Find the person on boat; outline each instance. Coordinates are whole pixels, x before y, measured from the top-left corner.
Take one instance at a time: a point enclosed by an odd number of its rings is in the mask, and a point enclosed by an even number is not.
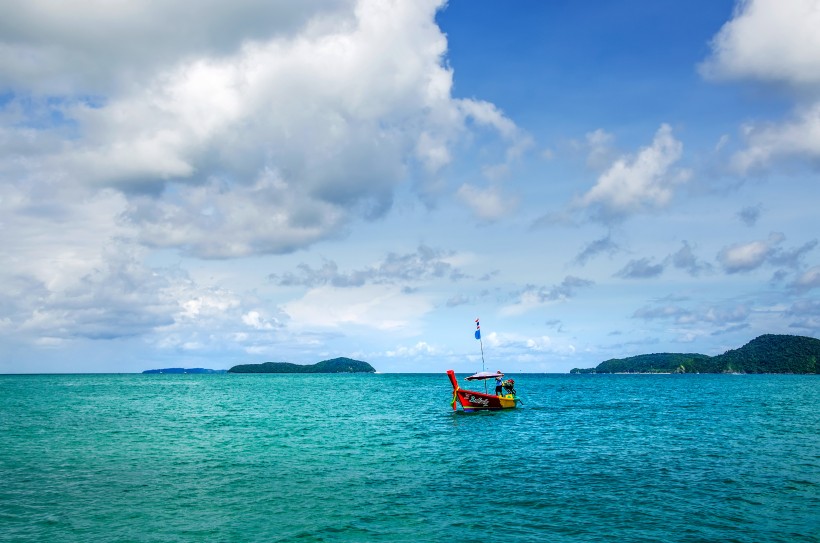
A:
[[[497,396],[502,396],[503,394],[502,390],[503,388],[503,380],[504,374],[500,371],[502,370],[497,370],[496,383],[495,392]]]

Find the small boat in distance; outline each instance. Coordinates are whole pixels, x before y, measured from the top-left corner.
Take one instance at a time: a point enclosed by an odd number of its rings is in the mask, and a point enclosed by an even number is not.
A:
[[[514,409],[519,401],[515,395],[512,386],[505,389],[513,391],[500,396],[492,394],[469,390],[462,389],[459,385],[453,370],[447,370],[447,374],[454,388],[452,406],[453,410],[457,410],[457,401],[465,412],[472,412],[486,410]],[[481,372],[466,378],[468,380],[480,380],[493,379],[499,374],[486,372]]]

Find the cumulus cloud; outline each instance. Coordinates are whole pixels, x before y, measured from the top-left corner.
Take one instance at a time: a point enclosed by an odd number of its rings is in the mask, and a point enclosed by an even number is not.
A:
[[[120,340],[139,337],[148,342],[155,342],[160,349],[191,349],[206,345],[201,339],[194,341],[200,327],[207,328],[212,342],[233,326],[231,322],[239,322],[242,300],[232,292],[198,285],[184,272],[174,269],[151,268],[142,263],[143,255],[131,246],[110,242],[99,254],[78,244],[68,245],[50,257],[41,256],[36,262],[46,271],[42,272],[20,266],[0,272],[0,276],[6,286],[0,297],[4,325],[0,327],[0,334],[7,340],[30,345],[62,345],[81,340]],[[261,330],[266,326],[259,311],[255,322]],[[242,318],[248,324],[255,323],[252,311]],[[27,255],[36,259],[36,252]]]
[[[768,81],[780,81],[795,85],[820,85],[820,35],[817,31],[820,26],[820,11],[817,0],[744,0],[739,2],[732,19],[724,25],[712,41],[712,56],[701,65],[701,72],[708,77],[718,79],[752,78]]]
[[[184,254],[205,258],[228,258],[262,254],[290,252],[319,240],[331,238],[344,233],[345,213],[340,207],[317,199],[300,199],[298,192],[289,190],[289,184],[274,176],[266,176],[249,185],[229,186],[229,184],[212,181],[180,191],[172,197],[157,199],[149,195],[133,195],[122,217],[137,228],[139,241],[148,247],[177,249]]]
[[[689,172],[685,170],[676,170],[672,167],[682,158],[683,144],[675,139],[670,126],[665,124],[658,129],[651,145],[640,150],[636,156],[625,156],[618,159],[599,177],[595,186],[577,200],[576,205],[588,209],[595,219],[607,223],[620,221],[635,213],[659,209],[668,204],[674,195],[674,189],[689,178]]]
[[[699,68],[705,77],[715,80],[748,80],[781,85],[796,89],[802,103],[798,104],[790,120],[770,124],[750,123],[741,129],[747,147],[732,156],[732,166],[740,173],[769,167],[777,160],[794,157],[815,160],[820,156],[820,58],[820,8],[816,0],[791,0],[787,2],[776,0],[748,0],[739,2],[733,17],[712,40],[712,54]]]
[[[725,247],[718,252],[717,259],[727,273],[747,272],[758,268],[766,263],[774,265],[786,266],[790,268],[798,268],[801,264],[803,257],[817,246],[818,240],[811,240],[796,248],[784,249],[780,247],[785,239],[784,234],[777,232],[772,232],[766,240],[759,240],[746,243],[738,243]]]
[[[58,182],[32,190],[24,184],[0,184],[0,260],[4,263],[0,270],[0,280],[5,286],[0,296],[0,309],[4,323],[0,332],[21,341],[31,338],[52,343],[82,338],[109,339],[135,336],[172,323],[177,306],[169,291],[172,283],[140,263],[143,253],[127,241],[135,232],[117,223],[115,216],[124,209],[124,199],[113,191],[101,191],[93,194],[64,187]]]
[[[56,338],[67,340],[80,338],[95,339],[115,339],[146,334],[158,328],[172,324],[178,308],[176,301],[169,293],[169,284],[166,279],[146,269],[130,258],[110,260],[103,269],[95,268],[79,278],[77,282],[59,289],[46,289],[40,284],[44,296],[39,298],[34,306],[19,308],[26,311],[25,319],[19,323],[18,332],[40,338]]]
[[[376,220],[390,211],[397,188],[405,184],[420,192],[438,180],[441,191],[419,194],[426,202],[454,189],[440,175],[475,131],[499,150],[488,170],[502,172],[532,146],[532,140],[491,102],[453,96],[452,70],[446,63],[447,40],[434,19],[444,0],[320,0],[313,2],[238,0],[232,4],[203,0],[193,12],[189,1],[102,3],[79,0],[58,5],[48,0],[0,4],[0,256],[1,260],[0,335],[23,342],[58,345],[73,341],[137,338],[161,351],[270,353],[287,331],[288,346],[317,343],[334,330],[328,321],[392,329],[425,313],[433,304],[400,283],[463,276],[450,253],[424,247],[411,254],[391,254],[374,266],[345,271],[329,261],[317,270],[306,266],[273,281],[309,287],[303,298],[278,306],[251,294],[198,282],[181,269],[166,269],[146,262],[175,254],[210,260],[288,253],[347,235],[352,220]],[[497,188],[496,210],[476,208],[483,218],[502,216],[514,202]],[[326,293],[340,302],[327,308]]]
[[[207,259],[285,253],[345,234],[345,226],[354,218],[377,219],[391,208],[395,189],[413,174],[433,177],[452,160],[452,148],[471,130],[482,127],[504,141],[506,161],[516,159],[532,142],[493,103],[452,97],[452,71],[443,61],[448,42],[434,20],[442,0],[388,2],[331,0],[299,4],[243,0],[229,10],[210,1],[193,13],[177,0],[157,5],[119,4],[108,7],[82,2],[55,9],[51,2],[36,0],[16,9],[4,8],[0,49],[0,87],[13,89],[0,111],[19,120],[0,134],[0,153],[17,158],[11,147],[27,147],[26,160],[5,161],[0,172],[26,179],[33,188],[55,178],[93,191],[109,186],[126,196],[129,205],[122,216],[139,231],[138,239],[149,246],[176,249]],[[483,192],[460,191],[484,221],[508,213],[514,202],[495,191]],[[169,27],[182,10],[187,13],[185,28]],[[64,16],[65,9],[88,17]]]
[[[45,94],[106,94],[122,87],[139,85],[152,75],[174,64],[181,58],[230,55],[248,41],[264,41],[278,36],[293,37],[299,32],[320,32],[319,28],[310,31],[309,26],[320,27],[322,18],[341,18],[349,25],[353,1],[347,0],[320,0],[304,3],[281,1],[238,0],[229,6],[217,0],[201,0],[193,10],[188,0],[169,0],[161,2],[132,2],[102,3],[91,0],[78,0],[56,4],[47,0],[31,0],[23,3],[3,3],[0,7],[0,84],[14,89]]]
[[[807,106],[800,106],[791,120],[777,124],[748,124],[742,129],[747,147],[732,156],[732,165],[737,171],[744,173],[753,170],[767,167],[775,160],[795,157],[813,159],[820,157],[820,102]]]
[[[734,244],[724,248],[718,253],[717,258],[727,273],[747,272],[755,269],[761,266],[774,252],[776,248],[786,238],[780,233],[772,233],[767,240],[761,240],[745,243]]]
[[[253,310],[242,315],[242,322],[253,329],[262,330],[273,330],[275,323],[267,319],[259,311]]]

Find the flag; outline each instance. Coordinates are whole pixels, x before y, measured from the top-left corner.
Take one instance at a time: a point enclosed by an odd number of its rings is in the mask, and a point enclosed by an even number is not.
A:
[[[475,321],[476,323],[476,327],[475,338],[476,340],[480,340],[481,338],[480,329],[480,325],[478,317]]]

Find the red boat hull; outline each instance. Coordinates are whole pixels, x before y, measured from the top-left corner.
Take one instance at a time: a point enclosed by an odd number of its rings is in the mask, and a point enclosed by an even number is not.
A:
[[[511,394],[503,396],[488,394],[470,390],[461,389],[458,383],[453,370],[448,370],[447,373],[454,388],[453,409],[457,409],[456,402],[458,402],[466,412],[470,412],[486,410],[497,410],[515,408],[517,402],[515,397]]]

